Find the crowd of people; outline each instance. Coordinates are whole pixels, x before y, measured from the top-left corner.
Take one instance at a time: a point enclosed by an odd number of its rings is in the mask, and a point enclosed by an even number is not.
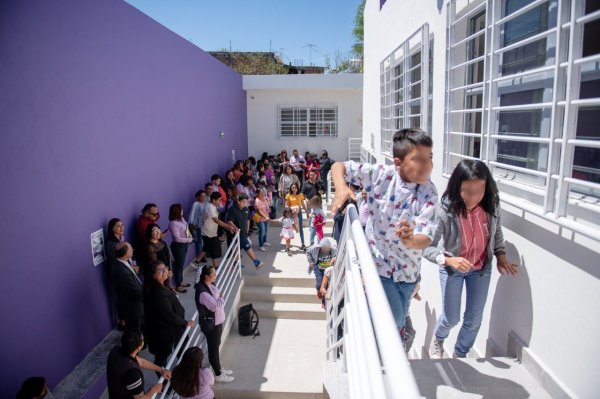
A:
[[[157,384],[144,393],[144,378],[140,369],[152,370],[168,379],[172,378],[172,388],[182,397],[211,398],[213,382],[230,382],[234,380],[233,371],[221,368],[219,352],[223,324],[225,320],[225,300],[215,282],[224,244],[230,246],[239,232],[239,245],[259,270],[265,264],[255,255],[249,235],[257,231],[259,252],[270,246],[267,237],[269,223],[280,221],[285,251],[291,256],[290,241],[296,231],[301,237],[301,250],[305,250],[304,221],[308,220],[309,246],[323,237],[324,215],[321,210],[322,198],[326,191],[328,174],[333,162],[324,150],[320,157],[307,152],[303,157],[294,149],[290,158],[284,149],[278,156],[264,153],[258,161],[253,157],[237,162],[222,177],[216,173],[197,193],[186,220],[183,206],[179,202],[169,206],[168,227],[163,230],[158,223],[161,215],[156,203],[143,205],[135,227],[135,239],[131,242],[125,239],[125,226],[122,219],[114,218],[108,222],[105,253],[109,264],[111,295],[115,302],[119,328],[124,330],[120,345],[109,354],[107,371],[109,396],[113,398],[127,398],[159,392],[163,385]],[[207,340],[208,358],[212,370],[200,368],[205,355],[200,348],[192,347],[185,352],[179,365],[172,372],[164,368],[177,343],[187,327],[193,326],[195,321],[186,319],[178,294],[186,292],[194,284],[196,306],[198,310],[200,327]],[[194,249],[193,267],[197,269],[195,282],[186,282],[183,277],[189,247]],[[141,358],[138,353],[147,346],[154,357],[154,362]],[[277,218],[278,208],[283,208],[283,217]],[[165,239],[170,234],[170,245]]]
[[[162,230],[158,223],[160,215],[157,204],[148,203],[142,209],[136,224],[136,251],[124,237],[125,227],[121,218],[110,219],[107,228],[106,254],[111,266],[111,285],[116,302],[119,327],[124,330],[120,345],[110,352],[107,369],[109,396],[113,398],[147,397],[162,390],[162,385],[156,384],[145,393],[142,369],[152,370],[172,381],[172,388],[183,398],[213,398],[212,383],[234,381],[233,371],[222,368],[219,357],[225,300],[215,282],[224,243],[230,246],[239,232],[239,244],[258,269],[264,265],[255,255],[249,235],[257,231],[259,252],[270,246],[267,234],[269,224],[278,220],[283,251],[292,256],[291,241],[298,233],[301,251],[306,251],[309,274],[314,273],[317,296],[325,304],[336,259],[335,241],[339,240],[347,205],[355,205],[385,293],[405,349],[409,349],[415,332],[409,316],[411,299],[417,298],[421,279],[421,261],[423,257],[438,265],[443,305],[429,350],[430,358],[444,358],[444,341],[460,320],[462,289],[466,286],[466,312],[453,352],[453,357],[465,357],[473,345],[481,323],[495,256],[498,270],[503,275],[516,275],[519,267],[507,260],[501,224],[498,189],[487,166],[478,160],[463,160],[455,167],[439,204],[437,190],[431,180],[433,143],[430,135],[420,129],[404,129],[395,133],[393,139],[393,165],[375,165],[350,161],[334,163],[324,150],[319,158],[309,152],[302,156],[294,149],[290,158],[285,150],[276,156],[264,153],[259,161],[253,157],[235,163],[222,179],[217,173],[197,193],[186,221],[182,204],[170,205],[168,229]],[[194,246],[195,299],[201,329],[207,340],[209,362],[212,369],[202,368],[204,353],[199,347],[189,347],[172,373],[164,367],[183,331],[195,323],[187,318],[176,294],[186,292],[191,285],[182,278],[189,246]],[[330,171],[336,189],[332,204],[333,222],[333,239],[324,236],[325,216],[322,211],[322,199],[327,190],[327,176]],[[139,353],[147,344],[149,350],[155,357],[153,362],[140,358]],[[304,241],[305,219],[309,230],[308,242]],[[164,240],[167,234],[171,235],[170,245]]]

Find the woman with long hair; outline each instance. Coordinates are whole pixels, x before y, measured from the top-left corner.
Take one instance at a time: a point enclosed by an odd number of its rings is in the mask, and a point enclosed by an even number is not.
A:
[[[154,363],[160,366],[165,366],[169,357],[172,352],[174,347],[181,337],[186,327],[194,325],[194,320],[185,320],[185,310],[179,301],[176,294],[165,285],[168,279],[169,271],[164,263],[160,262],[154,262],[149,265],[149,272],[152,278],[145,283],[144,301],[145,317],[145,334],[147,338],[150,352],[155,355],[155,359]]]
[[[497,257],[497,268],[501,275],[516,275],[519,267],[507,261],[505,245],[501,225],[498,188],[487,166],[482,161],[462,160],[454,169],[442,198],[435,234],[430,246],[423,251],[423,256],[430,261],[439,265],[440,282],[443,302],[443,310],[437,321],[429,352],[432,359],[439,359],[444,357],[444,342],[453,327],[460,322],[461,300],[464,285],[466,288],[466,306],[463,323],[454,348],[453,357],[465,357],[473,345],[481,324],[491,278],[493,257]]]
[[[289,192],[291,185],[295,183],[300,188],[300,181],[297,175],[293,173],[293,168],[289,164],[284,167],[284,173],[280,175],[278,189],[279,187],[279,197],[284,200]]]
[[[224,383],[234,381],[233,373],[231,370],[221,369],[219,350],[225,317],[224,305],[225,307],[225,300],[220,291],[214,284],[217,277],[216,269],[211,265],[206,264],[198,270],[199,277],[197,279],[195,298],[201,330],[205,335],[207,342],[209,361],[216,377],[215,381]]]
[[[212,387],[216,381],[210,368],[202,368],[204,358],[204,354],[201,348],[195,346],[187,349],[184,353],[179,364],[172,370],[171,386],[176,393],[183,399],[214,399],[214,394]]]
[[[173,270],[175,288],[177,292],[184,293],[188,291],[184,288],[191,286],[189,283],[183,283],[183,270],[189,245],[193,240],[188,224],[183,215],[183,209],[181,204],[174,204],[170,206],[169,215],[169,229],[172,235],[171,251],[174,257]]]
[[[159,261],[166,265],[166,266],[169,271],[169,277],[172,277],[171,262],[171,255],[168,247],[166,243],[162,238],[162,232],[160,228],[157,224],[150,224],[146,229],[146,245],[144,253],[143,273],[145,281],[149,281],[152,277],[151,271],[149,265],[152,263]]]

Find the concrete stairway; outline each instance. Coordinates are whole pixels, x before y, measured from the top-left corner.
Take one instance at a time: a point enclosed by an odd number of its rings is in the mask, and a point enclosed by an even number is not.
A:
[[[234,370],[235,381],[227,384],[216,384],[214,388],[216,398],[307,398],[314,399],[323,397],[322,366],[325,354],[325,313],[316,295],[314,274],[308,275],[306,255],[299,249],[300,241],[297,236],[292,242],[292,256],[288,256],[279,242],[280,227],[274,224],[269,227],[269,241],[272,245],[264,252],[255,250],[255,254],[265,262],[265,267],[259,271],[249,266],[243,269],[244,281],[241,304],[252,303],[260,318],[259,329],[261,334],[255,338],[239,336],[236,324],[226,340],[221,352],[222,366]],[[248,258],[243,254],[242,263],[248,265]],[[305,227],[306,239],[308,243],[308,229]],[[251,239],[255,240],[256,236],[252,234]]]

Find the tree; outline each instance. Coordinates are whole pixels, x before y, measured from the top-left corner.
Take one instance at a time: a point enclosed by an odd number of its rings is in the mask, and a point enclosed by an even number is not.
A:
[[[364,11],[366,0],[362,0],[359,6],[358,6],[354,20],[354,27],[353,31],[354,43],[352,47],[352,51],[360,61],[360,71],[363,72],[364,50]]]

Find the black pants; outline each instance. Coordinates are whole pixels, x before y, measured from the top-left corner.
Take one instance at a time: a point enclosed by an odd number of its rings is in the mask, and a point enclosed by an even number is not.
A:
[[[215,326],[211,332],[207,332],[202,330],[207,340],[209,362],[216,376],[221,375],[221,366],[220,361],[219,350],[221,342],[221,338],[223,327],[223,323]]]

